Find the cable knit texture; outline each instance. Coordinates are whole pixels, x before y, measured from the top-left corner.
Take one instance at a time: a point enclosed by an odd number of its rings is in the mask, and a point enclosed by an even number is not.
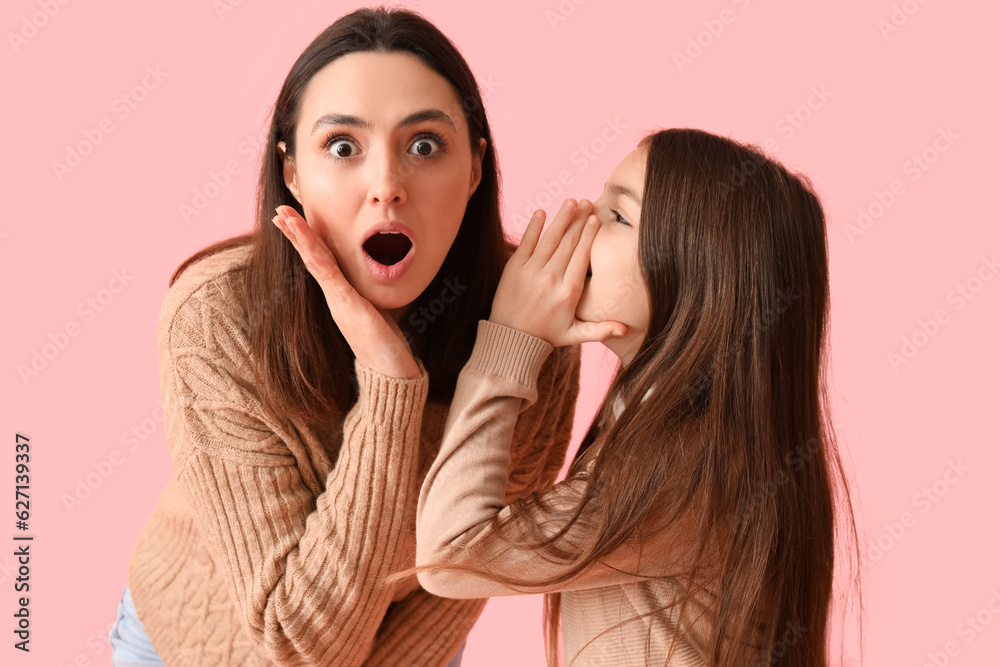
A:
[[[383,584],[386,575],[414,565],[416,507],[419,488],[440,446],[449,405],[427,401],[428,378],[393,379],[356,364],[359,398],[348,414],[316,429],[264,409],[257,395],[250,366],[242,275],[248,247],[219,252],[189,267],[167,293],[159,318],[158,345],[166,434],[175,470],[134,548],[127,577],[139,617],[157,652],[168,666],[271,665],[402,666],[445,665],[459,647],[486,603],[481,599],[450,600],[424,592],[415,577],[392,588]],[[517,420],[504,496],[513,500],[552,483],[564,461],[578,392],[579,348],[566,348],[542,366],[538,401]]]
[[[511,546],[536,540],[527,526],[533,525],[548,538],[566,526],[567,518],[583,499],[587,479],[576,476],[544,490],[529,502],[513,505],[506,488],[511,461],[510,444],[517,436],[518,417],[536,406],[548,381],[540,371],[552,348],[545,340],[487,321],[480,321],[476,346],[460,375],[440,451],[425,479],[420,493],[417,520],[417,564],[488,565],[489,574],[534,582],[563,573],[566,567],[540,551]],[[533,592],[561,592],[561,627],[566,664],[572,667],[605,667],[651,665],[678,667],[704,667],[716,600],[708,585],[692,589],[693,597],[681,612],[676,603],[685,592],[674,573],[685,571],[681,555],[686,539],[684,532],[674,530],[640,542],[636,538],[571,580],[548,585],[515,588],[462,570],[433,570],[420,573],[420,581],[431,592],[454,598],[475,598]],[[584,505],[580,518],[553,546],[562,553],[578,553],[586,536],[595,530],[599,500]],[[520,520],[498,524],[512,515],[518,507]]]

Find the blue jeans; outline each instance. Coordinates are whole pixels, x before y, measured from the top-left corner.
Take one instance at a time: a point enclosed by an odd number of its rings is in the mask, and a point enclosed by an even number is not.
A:
[[[112,663],[114,667],[165,666],[152,646],[148,637],[141,623],[137,617],[130,593],[126,585],[117,613],[117,618],[109,633],[109,639],[112,646]]]
[[[152,646],[136,613],[128,587],[126,586],[118,609],[116,621],[109,633],[109,639],[112,646],[112,667],[142,667],[155,666],[164,667],[164,664]],[[462,654],[464,650],[463,644],[446,667],[460,667]]]

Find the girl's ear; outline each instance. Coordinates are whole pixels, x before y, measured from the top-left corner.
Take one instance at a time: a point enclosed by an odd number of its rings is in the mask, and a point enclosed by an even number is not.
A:
[[[294,161],[286,152],[286,141],[278,141],[277,146],[279,156],[282,161],[283,175],[286,186],[300,204],[302,204],[297,181],[297,173]]]
[[[470,182],[469,199],[474,194],[482,178],[482,163],[485,153],[487,145],[486,139],[481,137],[479,149],[478,153],[473,154],[472,174]]]

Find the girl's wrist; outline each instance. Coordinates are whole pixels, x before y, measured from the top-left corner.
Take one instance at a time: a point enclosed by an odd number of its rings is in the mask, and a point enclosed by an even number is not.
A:
[[[530,333],[491,319],[479,321],[476,344],[466,366],[486,373],[508,378],[528,386],[534,386],[542,366],[554,348],[549,342]]]

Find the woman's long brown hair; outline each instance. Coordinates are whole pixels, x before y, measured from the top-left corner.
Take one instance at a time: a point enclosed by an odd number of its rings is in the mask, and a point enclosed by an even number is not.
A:
[[[505,520],[493,520],[497,534],[534,534],[534,542],[510,546],[538,550],[566,568],[549,580],[513,579],[491,574],[488,562],[472,569],[514,587],[562,583],[623,547],[668,533],[686,536],[666,558],[689,591],[704,585],[715,593],[716,606],[708,650],[710,667],[744,667],[748,665],[826,666],[835,559],[835,523],[839,518],[855,567],[860,556],[849,491],[830,421],[825,377],[829,308],[828,260],[824,212],[810,183],[751,147],[696,129],[673,129],[653,133],[640,144],[648,149],[639,233],[639,259],[650,300],[651,324],[632,362],[618,372],[568,474],[585,482],[585,490],[575,510],[561,515],[537,496],[516,502]],[[558,664],[559,593],[546,595],[545,611],[549,665]],[[571,553],[557,545],[574,521],[586,521],[586,542]],[[539,514],[558,520],[563,529],[545,537],[535,523]],[[794,641],[787,641],[788,628],[796,628]],[[625,407],[616,418],[614,404]]]
[[[180,264],[171,279],[171,286],[188,266],[210,255],[239,246],[251,246],[243,276],[250,338],[249,345],[262,403],[275,413],[317,424],[347,410],[356,396],[352,352],[330,316],[322,290],[305,268],[299,254],[270,221],[278,205],[289,205],[304,215],[300,204],[286,187],[277,144],[284,139],[289,156],[295,155],[295,130],[307,84],[318,71],[341,56],[358,52],[411,52],[453,85],[468,123],[471,149],[478,152],[480,136],[488,141],[482,159],[482,181],[469,201],[457,236],[438,273],[413,306],[413,313],[434,302],[446,288],[458,293],[455,303],[443,309],[430,307],[431,317],[412,317],[400,324],[415,353],[423,361],[430,377],[430,397],[447,401],[474,343],[477,321],[488,317],[495,290],[510,250],[503,232],[499,206],[500,178],[492,135],[475,78],[459,51],[436,27],[418,14],[400,9],[368,8],[345,15],[319,34],[292,65],[275,102],[257,186],[255,223],[252,232],[226,239],[201,250]]]

